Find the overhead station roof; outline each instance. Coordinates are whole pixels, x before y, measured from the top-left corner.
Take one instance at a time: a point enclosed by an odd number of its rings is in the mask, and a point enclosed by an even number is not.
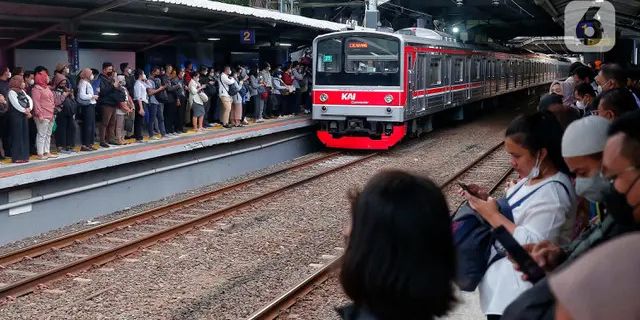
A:
[[[240,31],[246,29],[255,30],[257,44],[273,42],[306,43],[318,34],[347,28],[344,24],[287,14],[275,11],[205,0],[49,0],[11,0],[0,2],[0,47],[5,49],[18,47],[35,48],[60,48],[60,34],[76,34],[82,48],[124,49],[141,51],[162,44],[167,44],[176,41],[206,41],[210,39],[220,39],[219,43],[230,50],[239,46]]]

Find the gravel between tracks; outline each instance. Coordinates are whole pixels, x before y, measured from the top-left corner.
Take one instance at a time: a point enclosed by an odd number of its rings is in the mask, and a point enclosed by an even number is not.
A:
[[[502,139],[503,128],[512,115],[495,115],[466,124],[439,130],[422,139],[409,141],[390,152],[359,165],[288,191],[274,199],[260,202],[253,207],[244,209],[238,214],[209,225],[204,229],[152,247],[148,250],[79,275],[74,275],[75,280],[62,280],[49,284],[49,290],[19,298],[14,302],[0,307],[0,314],[9,319],[236,319],[245,317],[303,279],[314,270],[313,264],[322,261],[321,255],[334,255],[338,253],[334,248],[341,245],[341,229],[348,220],[348,202],[346,196],[348,189],[360,186],[377,171],[384,168],[404,169],[430,176],[439,182],[474,159],[488,148]],[[175,201],[179,196],[166,201]]]

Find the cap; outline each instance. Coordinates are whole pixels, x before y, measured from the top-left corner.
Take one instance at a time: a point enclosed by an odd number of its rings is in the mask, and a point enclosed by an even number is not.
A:
[[[609,121],[602,117],[596,116],[589,116],[572,122],[566,129],[562,139],[562,157],[569,157],[584,156],[603,152],[607,138],[607,131],[609,127]]]
[[[58,63],[56,66],[55,72],[56,71],[61,71],[65,68],[68,67],[68,63]]]

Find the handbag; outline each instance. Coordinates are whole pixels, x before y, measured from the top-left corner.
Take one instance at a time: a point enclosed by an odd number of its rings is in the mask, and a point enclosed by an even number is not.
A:
[[[62,112],[67,115],[72,116],[74,116],[77,112],[77,103],[69,96],[67,96],[63,102],[62,107]]]
[[[207,95],[203,92],[199,92],[198,94],[203,103],[207,103],[209,99]]]

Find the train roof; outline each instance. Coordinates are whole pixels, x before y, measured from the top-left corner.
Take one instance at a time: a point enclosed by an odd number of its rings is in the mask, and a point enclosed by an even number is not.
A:
[[[445,47],[449,48],[482,52],[490,52],[524,56],[541,59],[551,60],[563,63],[568,63],[566,59],[562,59],[557,57],[553,57],[542,53],[538,53],[520,50],[516,50],[505,47],[495,48],[500,46],[496,44],[491,48],[491,44],[485,45],[474,45],[461,43],[454,40],[452,36],[445,33],[434,30],[415,28],[408,28],[406,29],[401,29],[393,33],[370,30],[351,30],[334,32],[318,36],[315,41],[323,38],[327,38],[341,34],[346,34],[361,35],[366,34],[397,38],[406,43]]]

